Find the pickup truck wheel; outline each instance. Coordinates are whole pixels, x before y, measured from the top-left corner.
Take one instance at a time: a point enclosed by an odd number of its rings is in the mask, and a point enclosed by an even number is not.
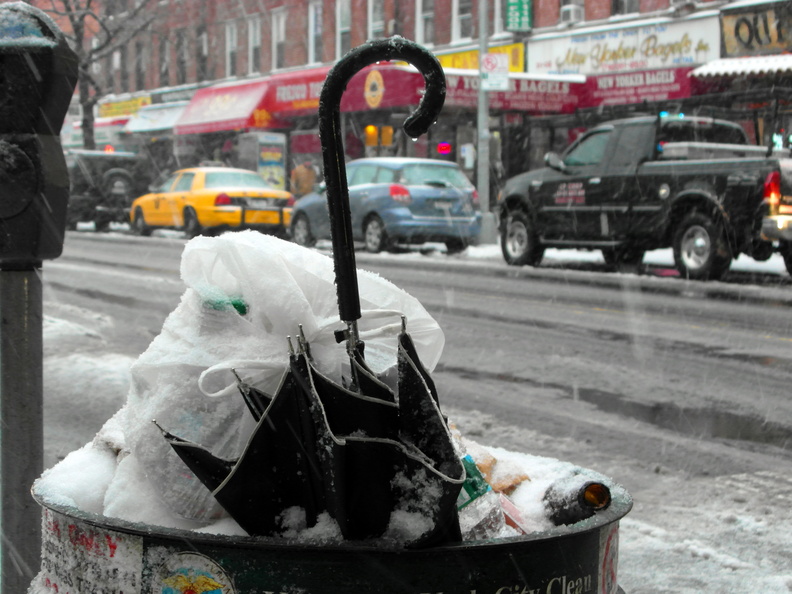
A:
[[[366,251],[373,253],[379,253],[388,246],[388,240],[382,219],[376,215],[371,215],[366,221],[364,225],[364,240]]]
[[[525,213],[518,211],[509,213],[505,224],[501,232],[501,248],[506,264],[518,266],[526,265],[535,266],[541,262],[545,249],[539,245],[537,233],[529,216]]]
[[[722,224],[714,221],[710,217],[698,212],[693,212],[685,217],[675,231],[673,243],[674,258],[677,268],[682,276],[694,280],[716,280],[721,278],[729,268],[732,258]]]
[[[153,230],[146,224],[143,213],[141,208],[135,208],[131,226],[133,233],[142,236],[150,236]]]
[[[782,256],[784,260],[785,266],[789,274],[792,275],[792,242],[788,241],[782,241],[779,247],[779,251]]]
[[[184,209],[183,218],[183,228],[185,235],[189,238],[195,238],[203,232],[203,228],[200,224],[194,210],[190,208]]]

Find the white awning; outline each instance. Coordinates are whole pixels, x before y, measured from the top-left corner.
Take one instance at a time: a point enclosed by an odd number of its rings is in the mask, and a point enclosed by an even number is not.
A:
[[[698,78],[715,77],[731,77],[745,75],[792,74],[792,54],[743,57],[717,59],[691,70],[690,75]]]
[[[125,128],[125,132],[130,133],[151,133],[172,131],[174,125],[181,115],[188,103],[187,101],[176,102],[150,105],[140,108],[129,121]]]

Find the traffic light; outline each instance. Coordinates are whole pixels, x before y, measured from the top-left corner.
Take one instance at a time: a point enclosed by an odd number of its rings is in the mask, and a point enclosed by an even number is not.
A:
[[[77,82],[77,59],[59,29],[43,11],[24,3],[17,2],[0,5],[0,153],[3,157],[0,161],[0,269],[24,268],[61,255],[69,194],[69,179],[59,133]]]

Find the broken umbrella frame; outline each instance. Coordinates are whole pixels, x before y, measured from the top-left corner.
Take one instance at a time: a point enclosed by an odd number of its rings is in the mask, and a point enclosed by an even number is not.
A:
[[[238,378],[238,386],[257,425],[238,460],[219,459],[201,446],[164,431],[167,441],[229,514],[251,535],[273,535],[284,531],[283,513],[293,507],[304,509],[306,526],[314,526],[325,511],[336,521],[345,540],[376,538],[387,532],[392,514],[397,511],[418,514],[425,524],[422,533],[407,537],[407,545],[413,549],[461,541],[456,501],[466,474],[455,450],[447,423],[440,410],[434,382],[420,361],[403,317],[398,343],[396,393],[377,378],[367,365],[357,327],[361,314],[340,120],[340,101],[347,84],[358,71],[381,60],[403,60],[416,66],[424,76],[426,91],[416,111],[405,121],[404,130],[412,138],[424,133],[437,118],[445,99],[445,76],[437,59],[421,46],[400,38],[373,41],[351,51],[329,72],[320,97],[319,124],[331,225],[339,314],[347,329],[336,333],[337,342],[345,341],[350,363],[349,380],[340,385],[316,370],[309,347],[300,331],[296,351],[289,340],[290,364],[275,395],[267,395]]]

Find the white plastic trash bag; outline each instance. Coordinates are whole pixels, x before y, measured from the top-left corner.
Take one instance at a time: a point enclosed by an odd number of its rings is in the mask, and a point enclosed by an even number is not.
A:
[[[124,429],[127,445],[168,507],[178,516],[207,522],[224,515],[206,488],[193,476],[159,432],[152,419],[167,430],[209,448],[217,457],[237,458],[252,429],[252,419],[235,385],[234,369],[245,381],[272,395],[288,365],[287,336],[298,336],[300,325],[319,369],[340,383],[342,374],[348,377],[345,345],[336,343],[334,331],[347,328],[339,319],[332,259],[310,249],[252,231],[194,238],[185,246],[180,273],[187,286],[178,307],[167,317],[161,332],[133,365]],[[421,360],[430,372],[439,360],[445,340],[441,328],[414,297],[374,273],[358,270],[358,279],[362,316],[358,323],[367,364],[386,381],[395,376],[397,336],[403,314]]]

